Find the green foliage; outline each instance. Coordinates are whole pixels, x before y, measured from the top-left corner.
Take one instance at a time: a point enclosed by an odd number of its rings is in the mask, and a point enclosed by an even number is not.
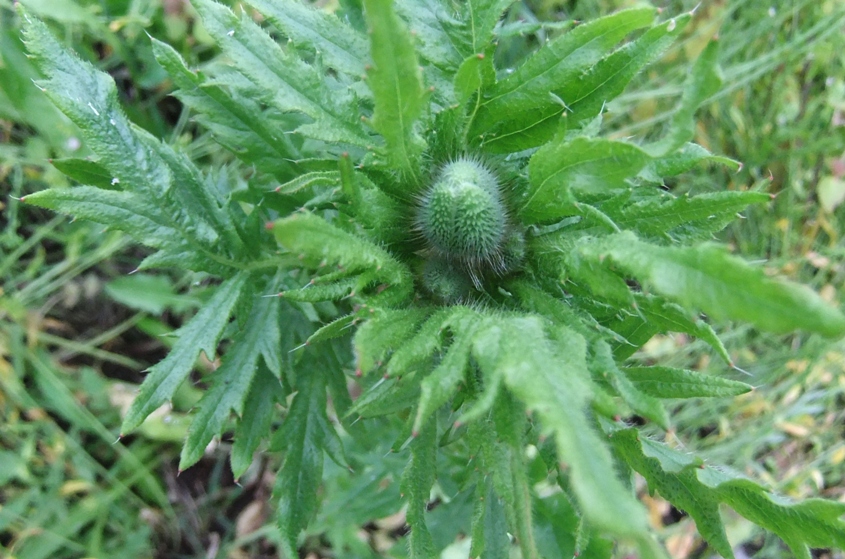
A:
[[[661,398],[727,397],[749,390],[745,383],[667,367],[626,367],[623,361],[657,333],[675,331],[697,336],[730,361],[712,327],[695,313],[745,322],[776,333],[802,329],[835,338],[845,334],[845,317],[807,288],[771,277],[713,244],[695,244],[725,227],[742,208],[770,200],[765,193],[741,190],[681,197],[653,187],[705,160],[733,164],[693,143],[695,109],[719,89],[718,43],[708,45],[692,69],[667,131],[651,143],[602,137],[602,109],[682,34],[691,14],[657,21],[653,7],[633,7],[576,27],[540,47],[510,74],[497,67],[492,44],[508,1],[468,1],[459,8],[444,0],[343,2],[344,19],[296,3],[248,2],[291,42],[281,44],[246,11],[238,14],[213,0],[193,0],[206,28],[223,50],[222,60],[194,73],[175,50],[154,39],[153,53],[179,89],[178,96],[246,167],[238,179],[215,168],[204,173],[187,155],[132,125],[119,106],[113,81],[60,46],[43,22],[28,14],[24,38],[45,79],[38,86],[79,129],[95,160],[61,162],[59,168],[86,185],[26,195],[23,202],[107,224],[158,250],[139,267],[175,267],[220,278],[213,295],[179,332],[171,353],[150,371],[122,426],[125,433],[137,428],[187,380],[201,351],[213,358],[222,340],[230,340],[192,416],[179,468],[195,465],[212,439],[234,433],[231,470],[240,477],[266,440],[285,457],[276,483],[281,548],[295,557],[302,533],[318,515],[325,454],[345,466],[344,446],[366,441],[350,414],[393,425],[394,450],[407,461],[400,489],[407,503],[410,558],[435,558],[445,544],[436,538],[429,506],[433,490],[447,491],[456,508],[465,494],[478,497],[460,528],[473,535],[472,553],[505,558],[513,534],[525,559],[551,555],[549,549],[610,553],[607,539],[636,547],[644,558],[665,555],[650,533],[644,510],[631,490],[630,471],[639,472],[661,495],[691,515],[714,552],[733,557],[719,510],[720,502],[778,535],[802,558],[811,546],[843,546],[842,506],[824,501],[789,504],[752,480],[735,478],[628,427],[621,418],[634,413],[660,430],[671,423]],[[487,197],[442,202],[437,189],[444,182]],[[341,438],[327,411],[328,395],[347,436]],[[494,234],[466,229],[475,213]],[[352,404],[346,386],[357,376],[362,393]],[[453,254],[463,243],[482,250],[483,254]],[[457,161],[478,171],[451,176]],[[462,463],[454,476],[444,460]],[[369,40],[370,65],[360,65]]]

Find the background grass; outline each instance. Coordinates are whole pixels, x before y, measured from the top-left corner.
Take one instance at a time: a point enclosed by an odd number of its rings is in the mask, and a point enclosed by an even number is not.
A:
[[[15,197],[68,181],[47,160],[85,155],[72,126],[30,84],[36,73],[25,57],[10,0],[0,0],[0,386],[0,555],[26,559],[57,557],[275,557],[274,528],[268,523],[274,459],[260,456],[237,486],[229,473],[225,441],[210,449],[201,464],[177,476],[176,464],[186,413],[198,397],[192,386],[184,386],[171,409],[159,411],[136,435],[116,443],[120,418],[144,369],[167,353],[166,337],[204,296],[204,277],[127,276],[145,253],[118,234],[15,203]],[[696,142],[744,163],[740,173],[703,165],[666,186],[676,192],[761,188],[777,196],[771,205],[747,212],[719,238],[750,259],[762,259],[772,271],[809,284],[833,304],[840,304],[845,276],[842,200],[845,190],[845,7],[835,0],[703,1],[682,41],[609,108],[604,121],[619,137],[658,134],[681,90],[687,65],[718,32],[726,86],[701,110]],[[735,361],[748,375],[724,368],[704,344],[681,336],[658,336],[634,357],[642,362],[694,368],[743,379],[758,389],[733,400],[704,399],[675,406],[667,441],[750,474],[790,497],[845,498],[845,344],[803,335],[769,336],[735,324],[717,325]],[[67,44],[116,78],[128,116],[150,132],[189,149],[191,157],[222,166],[231,160],[171,97],[165,73],[153,62],[146,33],[169,41],[192,63],[208,60],[216,52],[186,2],[179,0],[28,0],[30,11],[46,18]],[[403,557],[404,516],[395,513],[396,483],[403,465],[391,459],[388,446],[360,459],[357,477],[327,465],[324,488],[327,501],[302,549],[308,557]],[[509,64],[572,21],[595,18],[632,1],[524,1],[511,10],[503,28],[515,33],[500,46],[499,59]],[[643,492],[642,497],[674,558],[709,556],[689,519],[658,498]],[[725,509],[730,537],[739,557],[788,557],[781,543]],[[467,556],[457,532],[469,504],[456,502],[432,511],[431,532],[457,556]],[[663,3],[664,15],[691,9],[697,2],[674,0]],[[372,434],[392,442],[388,425],[374,424]],[[440,483],[438,500],[449,500],[448,476]],[[441,471],[461,470],[444,455]],[[818,555],[843,558],[842,550],[827,550]],[[561,24],[538,28],[529,24],[540,20]]]

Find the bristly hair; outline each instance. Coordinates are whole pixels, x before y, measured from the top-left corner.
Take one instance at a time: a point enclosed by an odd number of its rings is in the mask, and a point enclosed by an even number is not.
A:
[[[417,214],[413,229],[416,238],[427,241],[428,247],[423,257],[435,257],[450,261],[461,268],[471,280],[476,289],[482,291],[485,278],[500,277],[513,269],[503,252],[504,244],[508,236],[514,229],[512,225],[513,220],[506,201],[507,197],[503,191],[498,174],[482,157],[476,154],[462,153],[442,163],[430,178],[431,184],[425,192],[415,195]],[[421,214],[431,199],[432,190],[450,169],[462,164],[468,164],[480,174],[480,187],[491,196],[495,210],[501,214],[496,218],[498,231],[493,245],[482,254],[453,254],[447,247],[439,246],[430,239],[432,235],[427,229],[428,225]]]

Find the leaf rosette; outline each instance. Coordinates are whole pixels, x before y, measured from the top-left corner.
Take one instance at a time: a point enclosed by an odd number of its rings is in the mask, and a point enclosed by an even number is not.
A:
[[[183,153],[132,125],[121,110],[112,80],[64,49],[41,22],[27,16],[26,43],[46,78],[38,85],[79,128],[94,160],[62,167],[83,186],[44,190],[23,201],[106,224],[154,249],[139,268],[181,268],[220,278],[215,294],[179,331],[170,355],[151,369],[123,423],[127,434],[174,394],[191,373],[201,350],[211,358],[224,337],[232,340],[196,409],[179,467],[197,463],[211,439],[233,432],[232,467],[242,476],[263,440],[284,454],[276,489],[282,548],[295,557],[299,535],[314,521],[326,454],[337,464],[350,465],[343,447],[357,437],[353,416],[392,425],[396,450],[408,459],[400,487],[408,508],[410,557],[436,557],[440,551],[427,520],[431,489],[437,482],[478,499],[468,524],[473,556],[507,557],[513,534],[524,558],[610,553],[607,539],[634,544],[645,558],[664,556],[626,479],[632,470],[694,519],[701,534],[718,554],[733,557],[718,509],[721,502],[780,536],[802,558],[810,547],[844,546],[843,506],[825,501],[789,503],[750,480],[720,471],[643,436],[619,419],[634,413],[662,429],[669,425],[662,398],[735,396],[751,387],[696,371],[626,366],[625,360],[658,332],[681,332],[703,339],[725,360],[728,352],[700,313],[781,333],[799,328],[833,337],[845,334],[845,317],[805,287],[776,279],[713,244],[701,244],[745,207],[769,201],[767,193],[743,190],[680,197],[651,185],[706,162],[737,165],[693,143],[694,111],[720,88],[716,41],[700,54],[668,127],[656,142],[614,140],[602,136],[602,111],[641,70],[664,54],[682,33],[692,14],[657,21],[657,9],[642,4],[572,28],[547,42],[510,72],[496,66],[495,44],[509,0],[368,0],[342,3],[336,15],[290,0],[248,0],[240,14],[213,0],[191,0],[223,54],[196,71],[170,46],[153,39],[155,58],[171,76],[181,101],[245,169],[205,171]],[[453,452],[476,462],[447,484],[441,458]],[[538,452],[543,481],[557,497],[538,496],[528,447]],[[341,437],[327,414],[327,396],[349,436]],[[110,180],[87,186],[91,165]],[[356,379],[362,394],[352,403],[346,385]],[[550,522],[561,537],[549,543]]]

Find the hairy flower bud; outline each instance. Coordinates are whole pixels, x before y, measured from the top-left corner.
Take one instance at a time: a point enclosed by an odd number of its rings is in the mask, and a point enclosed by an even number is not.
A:
[[[485,263],[501,269],[501,248],[507,227],[507,217],[496,178],[481,162],[468,158],[460,158],[445,165],[432,185],[424,195],[418,213],[418,226],[429,246],[440,257],[462,263],[470,269],[474,269]]]

